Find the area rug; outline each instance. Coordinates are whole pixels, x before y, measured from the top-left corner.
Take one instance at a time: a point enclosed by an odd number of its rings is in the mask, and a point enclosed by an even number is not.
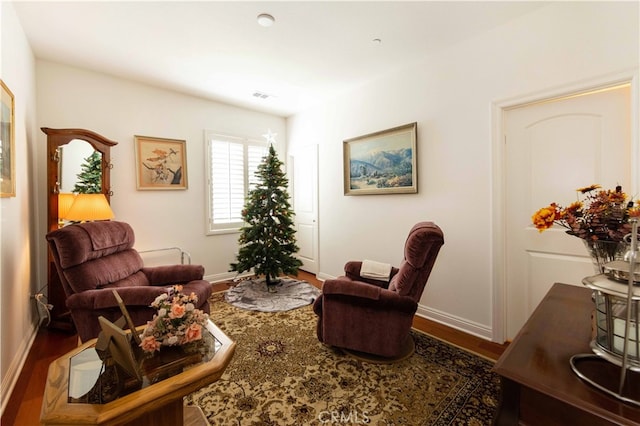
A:
[[[281,278],[280,283],[273,286],[271,293],[267,287],[265,279],[260,279],[246,280],[241,282],[229,289],[226,293],[226,301],[237,307],[244,309],[265,312],[276,312],[285,311],[298,308],[312,303],[320,295],[320,290],[306,281],[301,281],[288,278]]]
[[[414,356],[394,364],[375,364],[356,359],[320,343],[315,336],[316,317],[310,306],[279,313],[266,313],[239,309],[225,302],[223,293],[214,293],[211,300],[211,318],[237,345],[234,357],[220,380],[185,397],[186,404],[200,406],[211,425],[324,425],[328,424],[411,425],[490,425],[497,405],[500,386],[498,376],[491,372],[493,363],[417,331],[412,331],[416,346]]]

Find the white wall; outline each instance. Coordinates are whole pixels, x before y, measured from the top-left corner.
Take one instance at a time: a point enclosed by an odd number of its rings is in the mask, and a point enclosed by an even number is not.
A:
[[[205,277],[214,281],[235,275],[227,272],[237,250],[238,233],[206,236],[206,184],[204,130],[213,130],[221,133],[254,138],[260,140],[269,128],[276,134],[278,156],[283,162],[287,155],[278,148],[285,145],[286,130],[284,118],[233,107],[152,87],[97,73],[39,60],[37,64],[38,104],[38,127],[89,129],[119,143],[111,149],[112,164],[111,183],[113,194],[111,201],[115,219],[131,223],[136,235],[136,247],[140,250],[172,246],[179,246],[190,252],[193,263],[205,265]],[[188,184],[188,190],[142,191],[136,190],[134,135],[139,135],[186,140]],[[38,130],[36,147],[39,199],[46,207],[46,135]],[[43,230],[39,241],[40,259],[47,259]],[[46,218],[43,213],[39,218],[41,230],[46,229]],[[38,266],[45,268],[44,260]]]
[[[32,144],[35,131],[35,60],[11,3],[0,2],[0,30],[1,46],[0,77],[12,92],[15,99],[15,141],[16,197],[0,198],[0,288],[0,366],[2,381],[1,390],[3,411],[20,372],[35,333],[38,320],[34,303],[30,298],[45,282],[42,275],[37,275],[35,257],[35,247],[38,237],[33,230],[38,207],[33,195],[35,184],[32,157],[33,153]]]
[[[401,260],[403,242],[412,223],[432,218],[444,229],[446,242],[418,311],[482,336],[491,335],[491,294],[493,284],[491,250],[492,102],[578,82],[638,66],[638,3],[586,2],[553,3],[523,18],[425,59],[422,63],[349,93],[338,99],[287,119],[253,112],[166,91],[112,77],[34,59],[11,3],[1,2],[1,76],[16,96],[16,139],[17,197],[0,199],[1,278],[0,335],[3,408],[34,333],[37,320],[29,295],[46,284],[46,153],[46,139],[39,127],[86,127],[120,143],[112,151],[114,169],[112,173],[113,207],[117,218],[131,223],[136,231],[138,249],[180,244],[191,252],[195,262],[204,264],[209,279],[225,276],[237,244],[237,235],[205,236],[203,130],[208,129],[258,138],[269,128],[278,134],[280,160],[287,159],[283,144],[288,139],[290,150],[316,141],[319,145],[320,176],[320,276],[338,276],[346,259],[369,258],[397,264]],[[342,140],[414,121],[418,122],[419,194],[348,197],[342,195]],[[136,191],[133,136],[137,134],[187,140],[189,187],[187,191]]]
[[[397,264],[402,258],[402,249],[408,230],[416,221],[432,219],[444,230],[445,243],[421,301],[419,313],[487,338],[492,336],[492,295],[494,278],[492,274],[492,102],[570,84],[638,66],[639,38],[638,3],[571,2],[553,3],[506,25],[442,51],[409,68],[364,86],[326,104],[293,116],[287,121],[289,152],[311,140],[319,141],[319,171],[320,276],[329,277],[340,275],[346,260],[367,258]],[[418,123],[418,194],[377,196],[343,196],[342,167],[342,140],[415,121]]]

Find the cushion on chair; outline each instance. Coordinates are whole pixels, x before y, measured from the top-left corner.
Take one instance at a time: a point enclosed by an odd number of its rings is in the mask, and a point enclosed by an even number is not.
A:
[[[405,245],[405,260],[416,269],[422,268],[425,264],[427,258],[431,257],[431,250],[433,245],[437,243],[438,249],[441,244],[440,240],[442,239],[441,234],[434,235],[433,231],[439,228],[434,224],[430,222],[423,222],[418,224],[417,224],[411,229]]]
[[[56,252],[59,257],[60,266],[65,269],[85,262],[90,260],[99,258],[133,248],[135,240],[134,234],[132,228],[128,224],[121,222],[103,221],[101,222],[94,222],[84,223],[66,227],[49,233],[46,238],[56,246]],[[119,243],[115,243],[115,237],[109,238],[102,238],[102,242],[97,245],[99,247],[108,245],[109,247],[94,249],[94,240],[98,234],[96,225],[106,230],[110,230],[121,239]]]
[[[392,291],[396,292],[400,295],[404,296],[408,294],[411,288],[414,283],[415,269],[412,265],[405,261],[403,261],[398,273],[394,276],[390,282],[388,289]]]
[[[397,274],[392,279],[388,288],[393,291],[397,292],[401,295],[410,295],[419,298],[421,293],[443,241],[442,232],[438,226],[431,222],[422,222],[415,225],[411,230],[405,243],[404,254],[404,259]],[[416,280],[416,274],[422,276]],[[417,282],[421,286],[414,286]]]
[[[142,260],[139,254],[133,248],[126,251],[95,259],[64,270],[65,277],[73,291],[77,293],[98,288],[129,278],[130,285],[140,285],[149,286],[149,281],[143,273],[135,274],[142,269]]]
[[[81,224],[81,228],[85,230],[91,242],[92,247],[94,251],[123,246],[129,243],[133,244],[134,240],[134,234],[132,228],[126,223],[115,221],[108,221],[103,223],[95,222],[89,222]]]

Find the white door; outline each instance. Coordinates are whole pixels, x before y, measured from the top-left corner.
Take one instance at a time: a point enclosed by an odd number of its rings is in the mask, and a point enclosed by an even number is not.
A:
[[[638,162],[632,158],[630,85],[624,85],[610,89],[517,107],[506,111],[504,117],[505,151],[505,246],[506,326],[507,340],[514,337],[553,284],[559,282],[582,286],[582,279],[596,273],[582,241],[578,238],[566,234],[564,228],[558,226],[540,233],[532,226],[531,217],[535,211],[554,202],[566,207],[578,198],[575,189],[599,183],[604,189],[612,189],[621,184],[628,195],[632,195],[631,180],[632,163]]]
[[[317,257],[318,249],[318,205],[317,190],[318,184],[317,145],[298,148],[292,153],[291,158],[293,165],[293,207],[295,214],[296,234],[297,244],[299,248],[298,257],[303,263],[302,270],[315,274],[318,272],[318,261]]]

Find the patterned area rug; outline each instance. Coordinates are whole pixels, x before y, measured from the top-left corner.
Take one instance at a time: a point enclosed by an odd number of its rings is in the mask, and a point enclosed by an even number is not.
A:
[[[237,307],[244,309],[265,312],[275,312],[286,311],[311,304],[320,295],[320,290],[314,286],[307,282],[286,278],[281,278],[280,283],[272,286],[272,293],[267,287],[265,279],[248,280],[243,281],[231,288],[226,293],[226,301]]]
[[[269,313],[241,310],[225,302],[223,293],[215,293],[211,300],[211,319],[237,344],[235,356],[220,380],[186,397],[185,403],[202,407],[211,425],[321,425],[331,424],[408,425],[489,425],[497,406],[499,391],[499,377],[491,372],[491,362],[418,332],[413,332],[416,349],[413,356],[395,364],[374,364],[361,361],[320,343],[315,336],[316,317],[310,306],[279,313]]]

